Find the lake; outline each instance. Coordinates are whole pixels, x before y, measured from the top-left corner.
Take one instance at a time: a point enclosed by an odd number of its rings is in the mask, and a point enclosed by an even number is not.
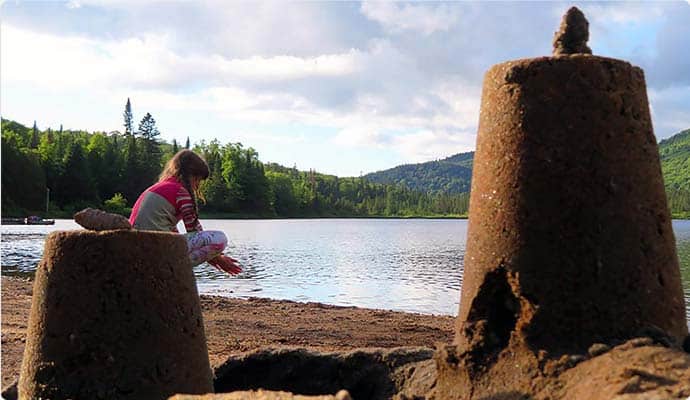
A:
[[[462,261],[465,249],[467,220],[427,219],[289,219],[285,220],[201,220],[205,230],[222,230],[228,235],[230,242],[228,254],[240,260],[245,270],[238,276],[225,275],[206,264],[194,268],[200,293],[245,298],[251,296],[300,301],[313,301],[331,304],[434,314],[456,315],[462,281]],[[58,220],[54,226],[1,225],[2,275],[31,275],[42,254],[44,238],[53,230],[79,229],[72,220]],[[673,226],[676,237],[686,303],[686,314],[690,317],[690,221],[674,220]]]

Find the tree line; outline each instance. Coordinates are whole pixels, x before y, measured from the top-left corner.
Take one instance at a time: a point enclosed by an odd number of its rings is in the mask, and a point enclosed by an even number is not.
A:
[[[257,152],[252,148],[244,148],[241,143],[231,143],[224,145],[215,140],[209,143],[201,142],[194,149],[206,159],[211,170],[211,176],[202,185],[202,192],[207,200],[202,210],[221,213],[237,211],[257,215],[273,215],[285,217],[306,216],[429,216],[462,215],[467,214],[469,195],[465,194],[424,193],[396,185],[375,184],[359,177],[344,178],[319,173],[313,170],[302,171],[272,163],[265,164],[259,161]]]
[[[675,217],[684,218],[690,218],[690,129],[686,129],[664,140],[659,143],[659,153],[669,207],[673,213]]]
[[[11,120],[2,119],[2,212],[4,216],[33,214],[66,217],[85,207],[97,207],[126,215],[140,193],[156,181],[166,161],[180,149],[175,140],[171,143],[160,140],[154,117],[147,113],[135,131],[129,99],[124,114],[124,132],[93,132],[57,129],[38,130],[36,123],[30,128]],[[256,150],[238,143],[221,144],[218,140],[196,143],[193,149],[207,160],[212,174],[201,186],[204,201],[199,205],[202,215],[212,216],[303,217],[332,216],[354,217],[381,216],[454,216],[467,214],[469,194],[423,193],[398,185],[375,184],[360,177],[343,178],[312,171],[302,171],[272,163],[262,163]],[[185,147],[190,146],[188,138]]]
[[[70,217],[72,213],[86,207],[97,207],[126,215],[141,192],[156,181],[165,163],[181,148],[175,140],[169,143],[159,139],[160,133],[152,114],[146,113],[136,129],[129,99],[124,110],[124,132],[89,132],[80,130],[38,129],[36,122],[29,128],[14,121],[2,119],[2,212],[4,216],[47,215],[55,217]],[[401,183],[386,184],[373,182],[366,177],[341,177],[261,162],[257,151],[240,143],[221,144],[218,140],[196,143],[192,149],[207,159],[212,175],[201,185],[205,201],[200,206],[201,213],[209,216],[306,217],[329,216],[358,217],[377,216],[458,216],[468,214],[469,193],[455,193],[445,190],[417,190]],[[660,143],[660,150],[669,206],[675,217],[690,218],[690,187],[686,186],[690,147],[690,130]],[[471,170],[468,152],[442,161]],[[188,137],[184,148],[191,148]]]

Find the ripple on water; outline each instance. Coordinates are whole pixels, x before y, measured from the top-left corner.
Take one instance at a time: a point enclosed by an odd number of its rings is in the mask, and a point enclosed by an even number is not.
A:
[[[45,240],[46,234],[29,233],[26,234],[18,233],[16,234],[3,234],[0,247],[0,251],[2,256],[2,272],[10,274],[22,274],[33,273],[43,253],[43,245]]]

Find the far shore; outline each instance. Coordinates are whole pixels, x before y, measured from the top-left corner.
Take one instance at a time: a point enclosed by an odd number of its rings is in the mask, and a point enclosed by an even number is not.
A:
[[[314,215],[292,216],[259,215],[251,214],[225,213],[202,212],[200,214],[200,219],[239,220],[281,220],[330,219],[371,219],[394,220],[415,220],[438,219],[465,220],[469,219],[468,214],[432,215],[389,216],[368,216],[346,215]],[[72,219],[74,214],[70,212],[60,211],[47,214],[44,212],[28,212],[23,214],[7,213],[3,217],[10,218],[24,218],[30,215],[35,215],[48,219]],[[671,213],[671,220],[690,220],[690,213]],[[127,211],[118,213],[128,218],[130,213]]]
[[[200,296],[210,361],[213,368],[219,366],[230,356],[262,349],[283,347],[302,348],[323,352],[345,351],[364,347],[391,348],[403,346],[420,346],[434,348],[436,343],[450,343],[453,339],[455,317],[408,313],[352,307],[343,307],[321,304],[259,298],[239,299],[203,295]],[[2,388],[17,380],[21,364],[31,303],[33,281],[23,278],[2,276],[1,284],[2,304],[2,347],[1,362]]]
[[[293,216],[260,215],[248,214],[222,213],[210,213],[200,212],[200,219],[243,220],[282,220],[295,219],[299,220],[308,219],[404,219],[468,219],[468,214],[453,215],[421,215],[399,216],[370,216],[336,215],[315,215]],[[29,212],[21,214],[12,213],[8,213],[3,216],[5,218],[25,218],[30,215],[35,215],[47,219],[72,219],[74,213],[60,211],[62,212],[52,212],[48,214],[44,212]],[[128,218],[130,213],[117,213]]]

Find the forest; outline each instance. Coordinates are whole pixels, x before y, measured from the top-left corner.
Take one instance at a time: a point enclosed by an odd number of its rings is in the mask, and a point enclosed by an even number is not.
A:
[[[686,129],[659,143],[659,148],[660,158],[667,196],[670,208],[675,217],[680,218],[690,218],[690,129]]]
[[[74,212],[87,207],[95,207],[126,215],[141,192],[156,181],[165,163],[181,148],[191,148],[203,156],[211,169],[211,177],[202,183],[202,190],[205,200],[199,205],[202,217],[235,218],[341,217],[463,217],[467,215],[472,164],[474,153],[462,153],[440,160],[425,163],[404,165],[358,177],[341,177],[261,162],[257,151],[240,143],[221,143],[215,139],[190,145],[188,137],[183,147],[175,141],[168,143],[162,140],[154,118],[147,112],[135,129],[129,98],[123,114],[124,132],[92,132],[47,128],[41,131],[35,121],[31,128],[11,120],[2,119],[2,213],[5,217],[35,215],[69,218]],[[685,130],[659,143],[660,157],[669,206],[675,218],[690,218],[690,130]]]
[[[168,143],[159,139],[160,133],[152,116],[147,113],[135,130],[129,100],[124,113],[124,132],[91,132],[49,128],[28,127],[11,120],[2,119],[2,214],[7,217],[33,215],[70,218],[73,213],[86,207],[95,207],[127,215],[138,195],[157,180],[165,162],[182,147],[190,148],[189,138],[183,147],[175,141]],[[421,217],[462,216],[467,214],[469,194],[465,193],[455,194],[415,191],[401,185],[372,183],[360,177],[341,178],[312,171],[303,171],[271,163],[261,163],[257,151],[240,143],[220,143],[217,139],[193,144],[192,149],[207,159],[212,175],[201,185],[205,201],[200,203],[201,217]]]

